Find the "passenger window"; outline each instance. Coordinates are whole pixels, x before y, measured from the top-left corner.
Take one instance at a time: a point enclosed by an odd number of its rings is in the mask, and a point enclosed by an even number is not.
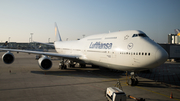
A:
[[[150,53],[147,54],[150,56]]]
[[[141,55],[140,51],[139,54],[140,55]]]
[[[147,55],[147,53],[144,54]]]
[[[144,55],[144,53],[141,54]]]
[[[138,55],[138,53],[135,54]]]

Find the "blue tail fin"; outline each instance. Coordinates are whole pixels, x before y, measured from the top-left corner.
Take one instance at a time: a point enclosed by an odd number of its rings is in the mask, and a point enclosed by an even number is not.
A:
[[[55,24],[55,33],[56,41],[62,41],[58,28],[56,22]]]

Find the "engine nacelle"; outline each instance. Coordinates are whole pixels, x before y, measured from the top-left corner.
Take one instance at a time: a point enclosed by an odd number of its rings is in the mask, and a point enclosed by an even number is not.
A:
[[[43,55],[40,59],[39,57],[38,63],[41,69],[45,70],[49,70],[52,66],[52,61],[51,61],[49,57],[48,59],[48,57]]]
[[[10,52],[9,51],[7,52],[4,54],[3,53],[2,59],[4,63],[9,64],[13,63],[14,59],[14,55]]]

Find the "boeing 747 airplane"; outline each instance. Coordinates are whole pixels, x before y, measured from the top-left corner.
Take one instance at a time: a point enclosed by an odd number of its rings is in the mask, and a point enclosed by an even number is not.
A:
[[[49,70],[52,66],[52,62],[50,58],[47,56],[60,57],[64,59],[62,60],[67,59],[70,61],[69,64],[70,66],[74,66],[73,63],[74,62],[80,63],[82,65],[88,64],[100,66],[112,69],[120,70],[125,71],[130,71],[131,73],[131,79],[129,79],[128,84],[131,85],[135,85],[139,82],[138,81],[135,74],[134,73],[138,71],[146,70],[157,67],[158,66],[162,64],[167,60],[168,56],[167,52],[160,46],[148,37],[144,32],[137,30],[132,30],[115,32],[111,33],[103,34],[92,35],[75,41],[62,41],[61,38],[59,31],[56,24],[55,25],[55,32],[56,40],[54,43],[55,48],[57,52],[57,53],[42,52],[36,51],[21,50],[11,49],[6,49],[0,48],[0,50],[8,51],[2,56],[2,61],[3,59],[4,63],[9,64],[13,63],[14,59],[14,55],[10,52],[21,52],[41,55],[41,58],[39,58],[38,63],[41,69],[45,70]],[[66,66],[63,60],[62,63],[61,68],[65,70]]]

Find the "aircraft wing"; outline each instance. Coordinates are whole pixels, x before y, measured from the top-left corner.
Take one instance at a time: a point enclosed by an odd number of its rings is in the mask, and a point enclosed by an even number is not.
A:
[[[15,52],[19,52],[31,54],[36,54],[50,56],[57,57],[61,57],[69,59],[80,59],[78,58],[82,56],[78,55],[69,55],[56,53],[46,52],[34,51],[24,50],[12,49],[8,49],[0,48],[1,51],[6,51]]]

